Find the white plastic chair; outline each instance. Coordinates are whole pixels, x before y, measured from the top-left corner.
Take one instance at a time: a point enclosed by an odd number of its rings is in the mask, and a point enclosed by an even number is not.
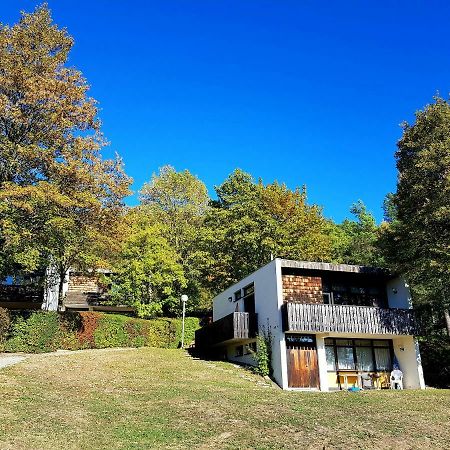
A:
[[[391,389],[398,389],[403,390],[403,375],[402,371],[398,369],[394,369],[391,373],[390,378],[390,385]]]

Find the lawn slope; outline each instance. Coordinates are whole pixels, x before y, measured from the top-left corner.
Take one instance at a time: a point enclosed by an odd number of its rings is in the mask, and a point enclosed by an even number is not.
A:
[[[50,354],[33,356],[15,366],[0,370],[0,449],[6,449],[189,448],[321,448],[397,448],[450,448],[450,390],[438,390],[391,392],[333,393],[283,392],[244,370],[227,363],[212,363],[192,359],[180,350],[140,348],[132,349],[90,350],[60,355]]]

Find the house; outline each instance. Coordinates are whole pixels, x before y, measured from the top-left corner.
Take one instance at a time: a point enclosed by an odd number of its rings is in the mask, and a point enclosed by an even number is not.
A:
[[[404,280],[384,269],[352,265],[274,259],[269,263],[216,296],[213,301],[213,322],[196,333],[196,346],[202,350],[214,350],[223,354],[228,360],[244,364],[255,364],[256,333],[271,335],[273,379],[284,389],[312,389],[324,391],[343,389],[356,385],[361,386],[368,377],[374,386],[388,387],[390,373],[394,366],[399,366],[404,375],[403,384],[406,389],[421,389],[425,388],[418,344],[416,339],[417,327],[408,287]]]

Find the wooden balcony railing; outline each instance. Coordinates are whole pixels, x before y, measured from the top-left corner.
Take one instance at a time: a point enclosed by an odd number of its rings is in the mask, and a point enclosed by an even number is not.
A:
[[[237,342],[243,340],[250,339],[256,337],[257,327],[257,315],[252,313],[238,312],[234,312],[196,331],[195,338],[196,348],[201,348],[205,349],[219,345],[227,341]]]
[[[283,320],[284,331],[319,332],[329,332],[375,334],[412,335],[419,333],[413,309],[398,309],[358,306],[318,304],[302,304],[289,302],[284,305]]]

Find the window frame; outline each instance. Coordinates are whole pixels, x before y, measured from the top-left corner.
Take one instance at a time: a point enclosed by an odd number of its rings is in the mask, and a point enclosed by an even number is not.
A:
[[[337,372],[341,370],[353,370],[361,372],[366,372],[366,371],[358,369],[358,359],[356,349],[357,347],[371,348],[372,362],[374,369],[367,372],[387,372],[392,371],[394,359],[393,344],[392,340],[386,339],[369,339],[359,338],[331,337],[329,338],[325,338],[325,347],[332,347],[334,350],[334,370],[329,369],[327,368],[327,372]],[[353,348],[354,369],[339,369],[338,348]],[[378,368],[376,363],[375,348],[380,348],[389,349],[390,362],[391,366],[388,370]],[[351,341],[351,345],[340,345],[335,341],[345,340]],[[370,345],[358,345],[358,341],[370,341]],[[377,345],[374,343],[380,343],[386,341],[386,345]]]

